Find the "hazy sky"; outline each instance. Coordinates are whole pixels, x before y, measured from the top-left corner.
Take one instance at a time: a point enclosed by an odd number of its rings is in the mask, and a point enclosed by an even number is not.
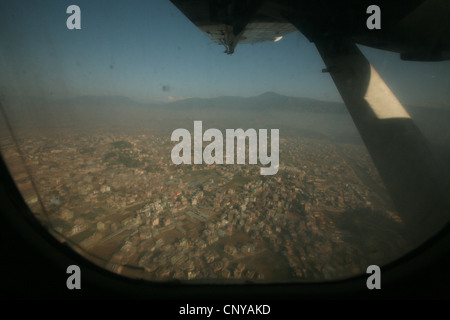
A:
[[[293,96],[303,96],[326,100],[342,101],[329,75],[321,72],[324,65],[313,44],[298,32],[286,36],[281,41],[250,45],[239,45],[233,55],[226,55],[222,46],[216,44],[198,29],[168,0],[137,1],[129,0],[61,0],[47,1],[1,0],[0,5],[0,94],[9,95],[25,94],[34,96],[67,97],[82,95],[123,95],[142,102],[157,101],[166,101],[188,97],[214,97],[223,95],[252,96],[268,91]],[[450,62],[422,63],[400,61],[397,54],[372,49],[362,48],[366,55],[400,100],[404,103],[450,105]],[[74,3],[81,8],[81,30],[68,30],[66,26],[67,15],[66,8]]]

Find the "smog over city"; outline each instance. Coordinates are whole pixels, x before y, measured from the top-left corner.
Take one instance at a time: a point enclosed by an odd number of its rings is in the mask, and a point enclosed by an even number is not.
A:
[[[221,97],[213,99],[189,99],[155,105],[140,104],[124,97],[88,96],[65,100],[43,101],[30,105],[23,101],[8,101],[4,103],[17,145],[7,131],[2,132],[2,152],[28,205],[43,224],[51,229],[55,236],[103,267],[122,274],[151,280],[244,281],[318,281],[342,278],[362,273],[374,260],[379,264],[387,263],[410,249],[412,245],[405,229],[343,104],[282,96],[271,91],[255,97]],[[224,131],[228,128],[279,128],[279,171],[273,175],[261,176],[259,166],[244,164],[173,164],[170,153],[177,142],[171,141],[171,133],[178,128],[194,129],[194,121],[201,119],[205,128],[217,128]],[[421,112],[424,108],[412,108],[411,111]],[[443,111],[439,121],[449,113]]]

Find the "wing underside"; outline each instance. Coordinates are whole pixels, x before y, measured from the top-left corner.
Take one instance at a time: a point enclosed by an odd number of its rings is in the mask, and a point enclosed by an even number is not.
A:
[[[191,1],[171,0],[185,15],[192,22],[213,41],[218,44],[225,46],[225,52],[229,54],[233,53],[237,43],[248,44],[270,41],[279,41],[284,35],[297,31],[296,27],[292,24],[279,16],[271,16],[269,13],[274,11],[267,8],[267,2],[258,0],[252,1],[252,0],[237,2],[241,4],[232,6],[220,1],[209,1],[203,0]]]
[[[225,46],[227,54],[233,53],[238,43],[254,43],[280,40],[284,35],[298,30],[312,42],[322,38],[349,38],[359,44],[400,53],[401,58],[406,60],[427,61],[450,60],[450,1],[445,0],[328,0],[176,0],[170,1],[195,25],[216,43]],[[366,25],[368,5],[375,3],[382,9],[382,28],[378,30],[369,30]]]

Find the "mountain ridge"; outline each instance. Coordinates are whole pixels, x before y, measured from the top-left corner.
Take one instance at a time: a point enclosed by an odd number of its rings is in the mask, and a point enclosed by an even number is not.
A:
[[[2,103],[8,110],[16,107],[20,109],[31,106],[40,108],[45,107],[61,107],[68,106],[77,108],[77,109],[85,107],[92,108],[109,108],[115,107],[113,109],[125,107],[173,109],[178,110],[191,108],[199,110],[221,108],[225,110],[230,109],[239,109],[265,111],[271,110],[322,113],[346,113],[347,111],[343,102],[337,102],[325,101],[312,98],[287,96],[270,91],[261,94],[249,97],[235,96],[222,96],[210,98],[205,98],[195,97],[166,102],[150,103],[143,103],[122,95],[82,95],[70,98],[48,99],[28,97],[2,97]],[[430,114],[447,117],[450,116],[450,109],[444,108],[439,106],[435,107],[416,105],[404,105],[407,111],[417,115]]]

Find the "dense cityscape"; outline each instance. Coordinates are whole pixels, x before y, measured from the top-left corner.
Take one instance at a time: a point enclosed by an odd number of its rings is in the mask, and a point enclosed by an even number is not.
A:
[[[170,151],[175,143],[170,141],[170,136],[150,132],[104,131],[91,132],[65,132],[24,136],[18,140],[20,150],[6,137],[2,142],[3,153],[27,203],[38,218],[56,237],[101,266],[120,274],[151,280],[190,280],[211,282],[272,281],[318,281],[343,278],[364,273],[368,265],[388,263],[409,248],[399,231],[403,224],[396,213],[364,146],[355,144],[339,144],[317,139],[280,135],[280,168],[275,176],[260,176],[259,165],[175,165],[170,161]],[[29,179],[26,169],[31,173],[33,180]]]

